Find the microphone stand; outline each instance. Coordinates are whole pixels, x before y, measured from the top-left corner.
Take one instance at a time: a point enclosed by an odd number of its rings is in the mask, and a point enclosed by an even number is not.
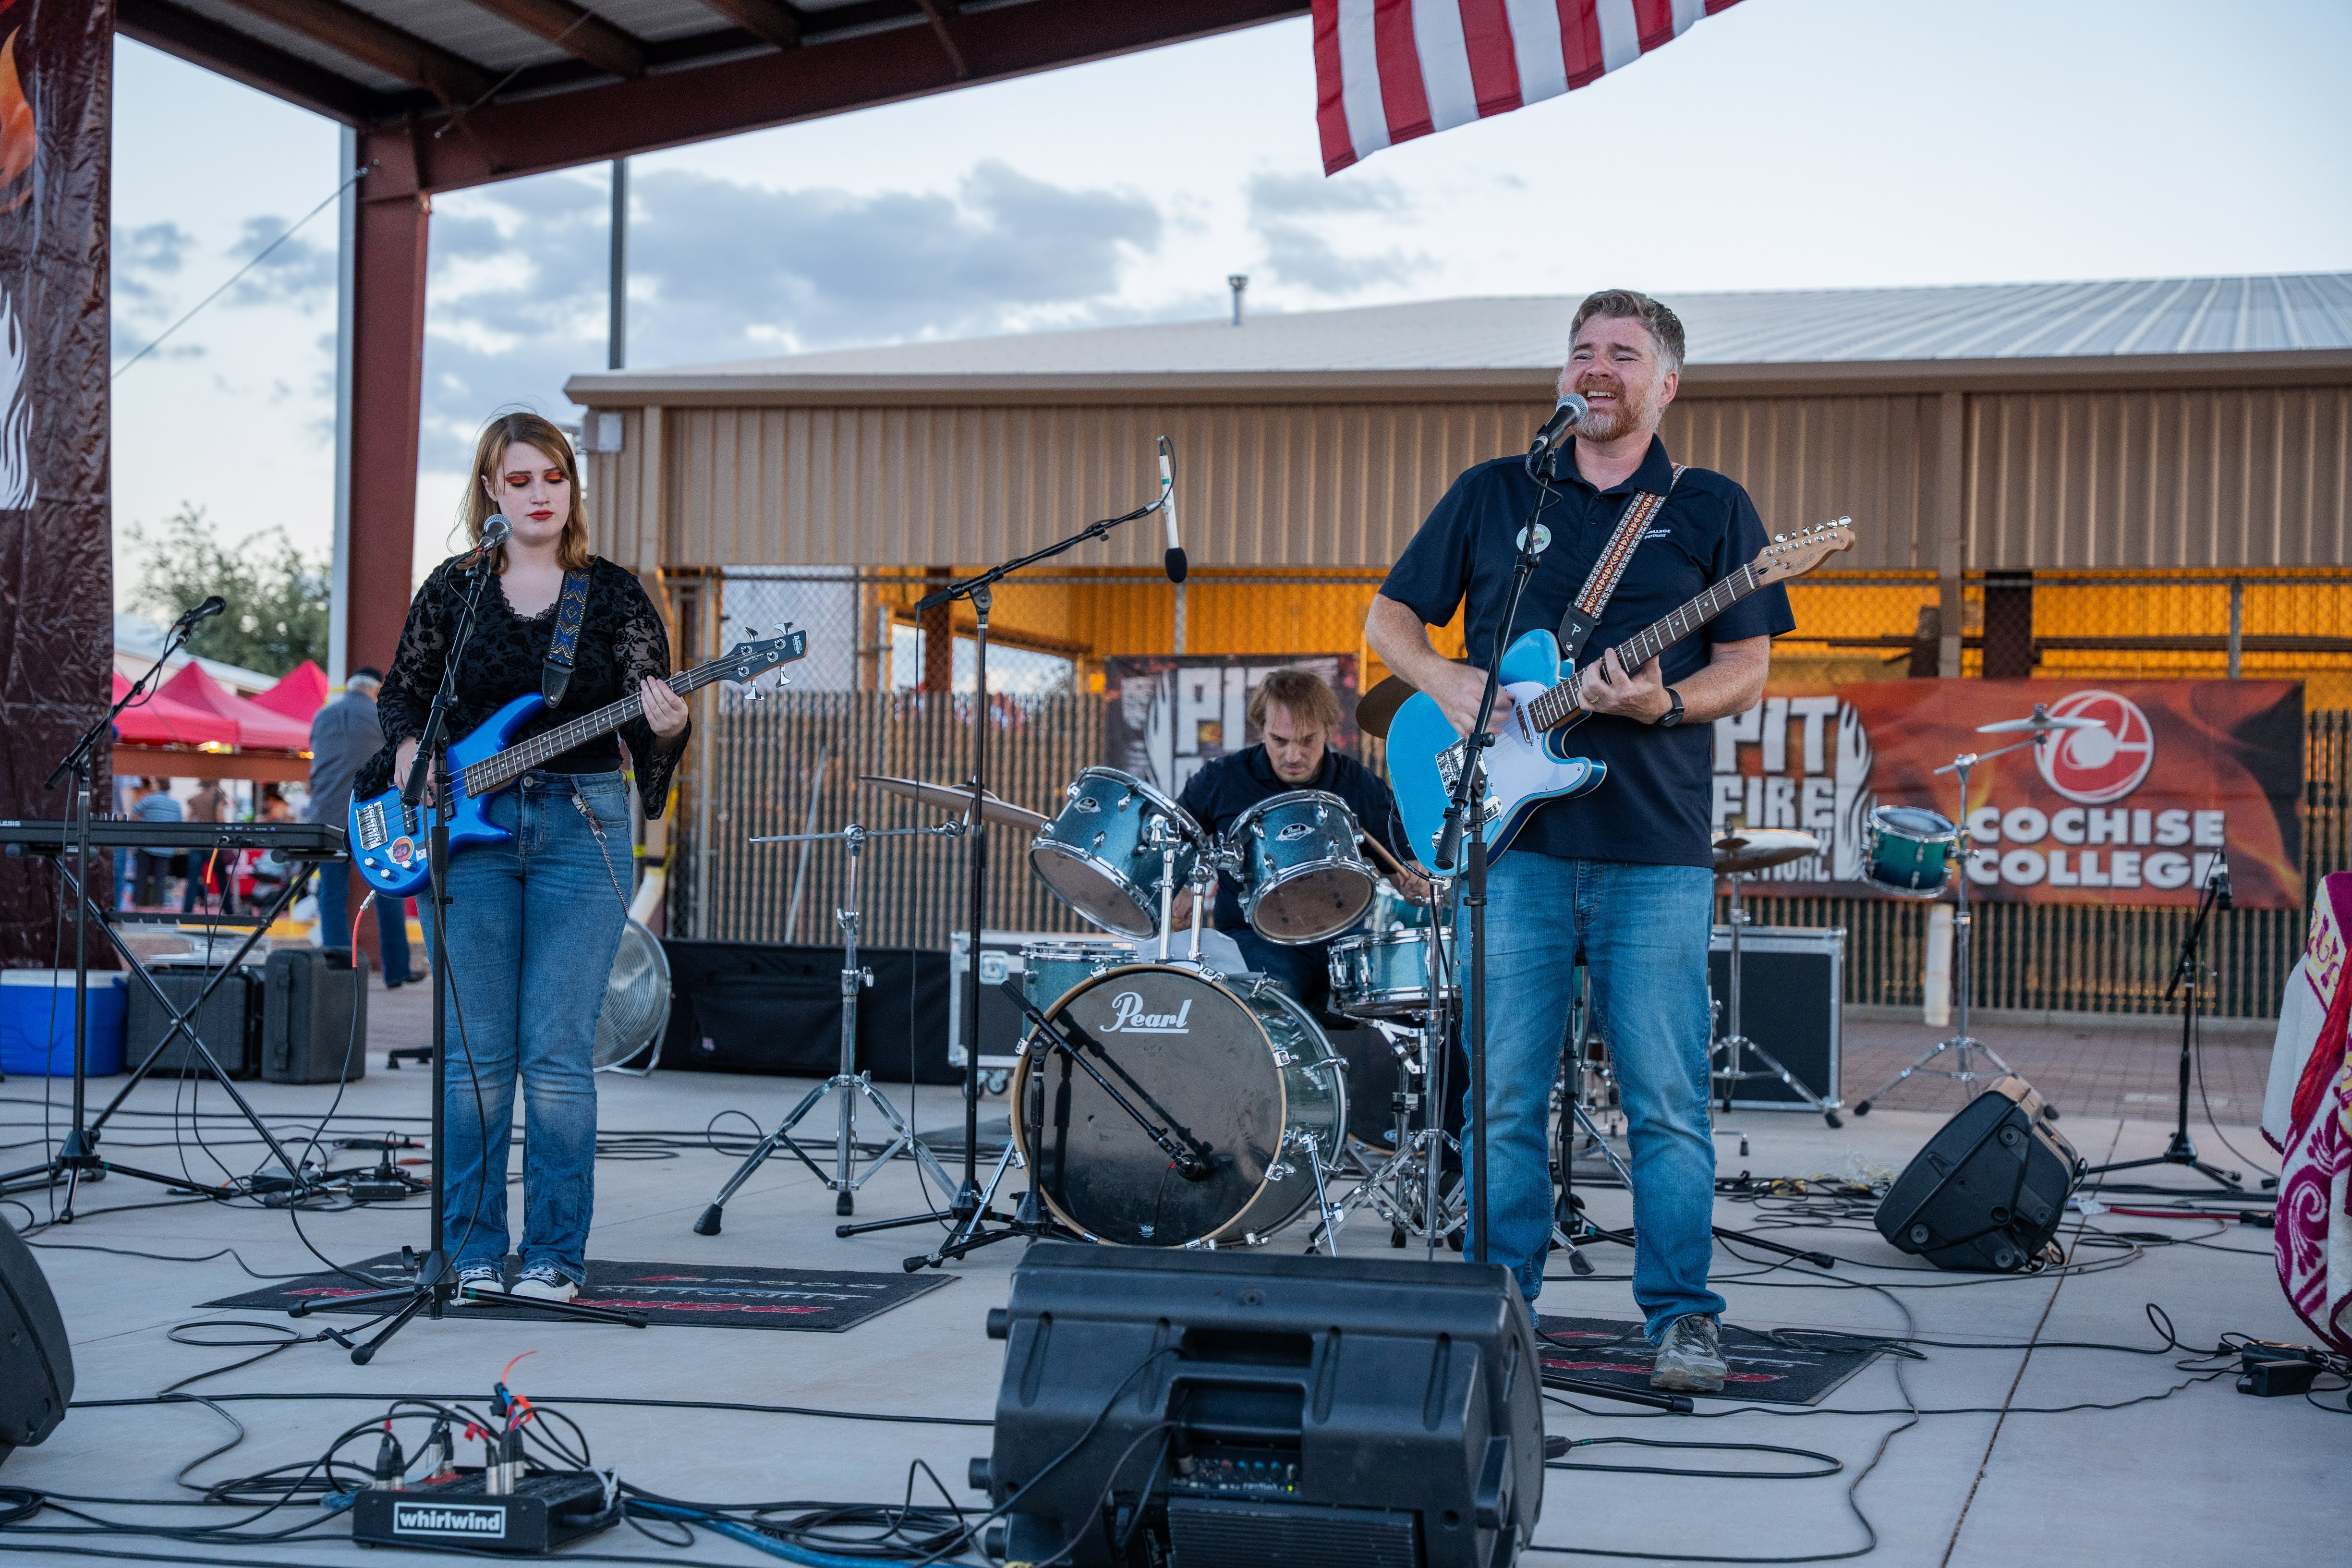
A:
[[[457,1297],[456,1274],[446,1252],[445,1121],[447,1066],[446,1016],[448,974],[446,879],[450,854],[448,812],[453,784],[447,767],[447,716],[455,701],[459,666],[474,628],[481,598],[491,577],[495,550],[478,551],[435,698],[400,796],[404,816],[423,804],[429,818],[428,851],[432,991],[430,1210],[428,1249],[413,1285],[335,1299],[317,1304],[342,1309],[400,1301],[382,1329],[349,1352],[354,1364],[368,1365],[381,1347],[421,1311],[438,1321]],[[530,1309],[573,1320],[646,1327],[642,1315],[474,1287],[467,1297],[490,1304]],[[290,1317],[306,1317],[314,1304],[307,1300],[288,1310]],[[505,1173],[483,1171],[481,1180],[505,1182]]]
[[[975,1032],[965,1062],[963,1172],[950,1210],[852,1226],[836,1226],[842,1236],[952,1216],[956,1222],[945,1241],[934,1252],[905,1259],[909,1273],[1014,1235],[1035,1235],[1038,1229],[1016,1217],[997,1215],[988,1206],[996,1181],[984,1193],[978,1178],[978,1114],[981,1073],[977,1035],[981,993],[981,963],[989,835],[983,813],[989,718],[987,672],[988,630],[992,586],[1013,573],[1108,535],[1118,527],[1160,510],[1166,501],[1166,490],[1152,501],[1119,516],[1091,522],[1076,534],[940,589],[917,602],[917,616],[961,600],[971,603],[976,615],[975,670],[970,814],[968,1001]],[[989,1234],[983,1228],[990,1218],[1007,1222],[1015,1227]],[[952,700],[952,657],[949,697]]]
[[[1468,1128],[1473,1144],[1470,1259],[1481,1263],[1488,1261],[1487,1173],[1488,1168],[1485,924],[1488,861],[1486,836],[1486,806],[1484,752],[1495,742],[1488,726],[1498,692],[1500,668],[1523,594],[1549,539],[1538,531],[1538,518],[1554,500],[1551,464],[1529,468],[1539,486],[1538,497],[1518,535],[1509,594],[1496,629],[1475,723],[1462,744],[1462,762],[1444,817],[1444,825],[1432,867],[1440,877],[1453,876],[1458,856],[1465,858],[1464,906],[1469,910],[1469,973],[1466,1000],[1470,1020],[1471,1114]],[[1465,826],[1471,822],[1477,824],[1464,849]]]

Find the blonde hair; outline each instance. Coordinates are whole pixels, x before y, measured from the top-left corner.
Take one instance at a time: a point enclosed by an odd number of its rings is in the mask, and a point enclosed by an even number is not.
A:
[[[1289,667],[1270,673],[1253,694],[1247,707],[1247,721],[1253,728],[1263,730],[1268,704],[1279,703],[1296,717],[1312,721],[1327,733],[1337,731],[1342,715],[1337,696],[1320,678],[1307,670]]]
[[[565,571],[585,570],[593,561],[576,457],[570,442],[555,425],[533,412],[517,411],[496,416],[484,427],[478,441],[472,480],[459,517],[469,546],[478,542],[488,519],[499,510],[484,485],[499,472],[510,445],[526,444],[545,452],[562,471],[570,489],[570,508],[557,548],[559,565]],[[509,563],[503,545],[497,551],[496,569],[502,574]]]

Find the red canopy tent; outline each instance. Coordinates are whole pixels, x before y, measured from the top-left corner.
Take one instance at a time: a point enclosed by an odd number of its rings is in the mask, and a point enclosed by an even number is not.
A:
[[[307,727],[326,700],[330,685],[321,668],[312,660],[305,659],[269,689],[252,697],[251,703],[301,723]]]
[[[209,743],[234,745],[239,739],[236,722],[205,709],[191,706],[157,691],[140,703],[121,712],[113,725],[118,740],[133,744],[195,746]],[[120,672],[113,675],[111,700],[121,701],[131,684]]]
[[[231,721],[236,727],[236,743],[241,748],[299,752],[309,748],[309,723],[291,719],[229,692],[198,666],[191,662],[163,685],[161,695],[188,707],[198,709]]]

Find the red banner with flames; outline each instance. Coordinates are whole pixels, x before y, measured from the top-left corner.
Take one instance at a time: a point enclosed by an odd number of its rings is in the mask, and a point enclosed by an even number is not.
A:
[[[2155,905],[2194,903],[2217,852],[2225,851],[2236,905],[2250,908],[2302,908],[2302,684],[2255,680],[2102,681],[1923,679],[1825,686],[1777,686],[1756,710],[1715,723],[1715,826],[1798,827],[1822,839],[1821,854],[1759,875],[1749,885],[1751,894],[1867,894],[1885,890],[1869,880],[1869,816],[1879,806],[1917,806],[1965,826],[1971,895],[1979,900]],[[2029,716],[2039,702],[2057,716],[2099,720],[2099,727],[2056,731],[2042,743],[1990,757],[2023,735],[1979,732],[1981,725]],[[1987,758],[1971,767],[1964,809],[1957,773],[1937,773],[1965,752]]]

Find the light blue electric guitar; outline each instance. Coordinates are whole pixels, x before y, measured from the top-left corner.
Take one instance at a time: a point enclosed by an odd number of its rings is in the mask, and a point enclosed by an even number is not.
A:
[[[515,744],[515,733],[547,705],[536,692],[514,699],[448,750],[454,801],[448,834],[452,855],[470,847],[509,841],[511,835],[487,819],[485,803],[531,769],[641,716],[642,698],[635,691],[617,701]],[[364,800],[354,797],[348,817],[349,848],[362,879],[384,898],[406,898],[425,891],[429,879],[425,808],[403,805],[398,780],[392,788]],[[683,697],[716,681],[748,682],[767,670],[806,657],[807,632],[787,630],[769,639],[741,642],[724,656],[667,680],[672,690]]]
[[[1491,856],[1499,855],[1536,809],[1548,801],[1580,796],[1601,785],[1606,764],[1564,752],[1565,732],[1588,716],[1578,701],[1574,671],[1562,662],[1555,635],[1538,629],[1519,637],[1506,649],[1499,679],[1515,706],[1486,755],[1487,784],[1482,830]],[[1467,748],[1433,698],[1416,692],[1399,708],[1388,730],[1387,752],[1395,797],[1412,843],[1427,861],[1443,836],[1446,808]],[[1854,542],[1847,519],[1779,536],[1753,561],[1616,648],[1622,668],[1634,671],[1746,596],[1769,584],[1801,575]]]

